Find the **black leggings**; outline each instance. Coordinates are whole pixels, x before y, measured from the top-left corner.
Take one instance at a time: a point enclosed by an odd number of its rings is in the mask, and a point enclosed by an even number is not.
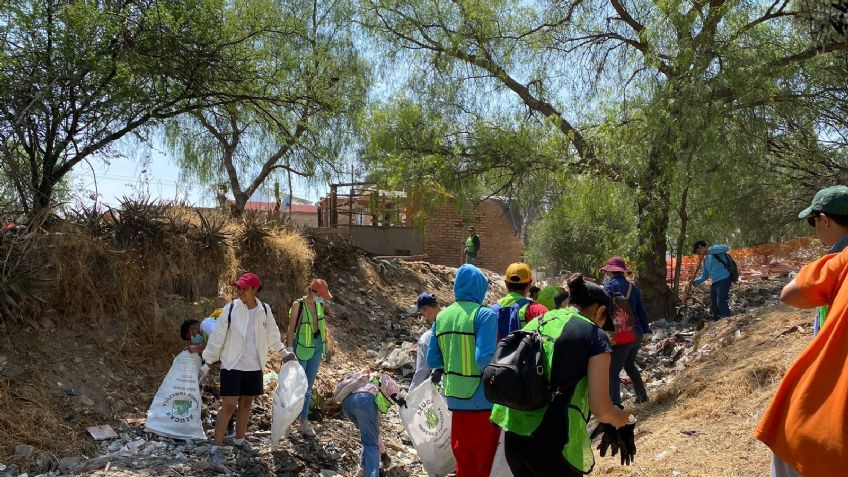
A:
[[[584,474],[575,471],[571,466],[567,464],[562,454],[562,447],[558,452],[553,449],[540,450],[539,436],[525,437],[506,431],[504,441],[505,457],[514,477],[580,477]]]
[[[506,431],[504,439],[504,450],[506,459],[514,477],[579,477],[583,475],[568,464],[562,454],[563,449],[568,440],[568,422],[566,411],[567,407],[564,402],[556,402],[550,406],[539,426],[530,437],[526,437]]]

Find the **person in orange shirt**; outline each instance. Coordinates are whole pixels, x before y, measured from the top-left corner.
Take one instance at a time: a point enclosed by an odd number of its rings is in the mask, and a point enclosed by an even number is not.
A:
[[[839,253],[830,254],[803,267],[796,278],[783,288],[781,299],[788,305],[799,308],[813,308],[824,305],[830,305],[827,319],[819,333],[790,367],[779,385],[771,402],[755,431],[754,436],[773,451],[771,470],[772,477],[832,477],[846,474],[845,466],[848,461],[848,364],[848,272],[848,248]]]

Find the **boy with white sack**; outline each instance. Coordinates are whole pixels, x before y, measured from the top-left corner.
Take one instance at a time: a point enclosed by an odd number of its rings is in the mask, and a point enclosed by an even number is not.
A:
[[[336,401],[342,404],[344,414],[352,421],[359,431],[363,448],[360,461],[360,469],[357,476],[372,477],[380,477],[380,415],[388,412],[393,403],[406,408],[406,401],[399,396],[399,388],[395,381],[388,375],[372,375],[368,369],[359,373],[348,377],[339,382],[334,391],[334,397]]]
[[[281,340],[281,335],[270,306],[260,301],[256,296],[262,287],[259,277],[252,273],[246,273],[233,283],[238,298],[224,308],[203,352],[203,359],[208,363],[221,363],[221,378],[220,382],[222,405],[217,416],[213,445],[210,452],[210,463],[217,467],[224,466],[226,459],[221,451],[228,421],[236,413],[236,432],[234,443],[237,447],[249,450],[244,440],[254,397],[263,394],[263,372],[270,350],[278,353],[284,360],[289,354]]]

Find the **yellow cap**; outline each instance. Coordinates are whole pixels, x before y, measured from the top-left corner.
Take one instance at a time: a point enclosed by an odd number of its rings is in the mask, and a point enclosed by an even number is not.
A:
[[[505,281],[508,283],[513,283],[520,284],[532,282],[532,273],[530,267],[524,263],[514,263],[509,265],[505,274]]]

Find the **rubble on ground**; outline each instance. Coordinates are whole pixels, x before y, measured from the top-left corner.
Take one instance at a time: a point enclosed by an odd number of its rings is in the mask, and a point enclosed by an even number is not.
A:
[[[729,305],[734,314],[741,314],[749,312],[756,308],[777,303],[782,289],[789,281],[789,277],[784,276],[764,277],[754,280],[745,280],[735,283],[731,288],[729,299]],[[692,288],[688,299],[679,311],[680,320],[684,323],[693,323],[710,318],[710,287],[707,283],[700,286]]]
[[[331,475],[353,476],[358,470],[361,447],[357,431],[351,422],[344,417],[337,403],[314,413],[313,424],[318,437],[304,437],[292,428],[276,448],[271,449],[270,439],[272,416],[273,382],[265,394],[255,401],[246,440],[250,445],[245,449],[229,446],[223,448],[227,461],[227,469],[214,469],[208,462],[219,399],[207,392],[203,393],[204,409],[202,418],[208,441],[189,441],[161,437],[144,431],[144,418],[129,419],[114,427],[117,437],[92,443],[95,453],[89,458],[70,457],[51,462],[40,462],[33,457],[39,454],[32,446],[19,445],[11,464],[0,466],[0,477],[15,477],[25,472],[46,477],[75,474],[92,476],[115,475],[119,470],[124,476],[143,471],[147,475],[181,476],[186,475],[219,475],[223,470],[225,474],[279,476]],[[384,462],[384,469],[389,477],[425,475],[410,442],[406,436],[397,411],[393,408],[382,420],[381,432],[387,456]],[[344,373],[328,368],[327,373],[340,380]]]

